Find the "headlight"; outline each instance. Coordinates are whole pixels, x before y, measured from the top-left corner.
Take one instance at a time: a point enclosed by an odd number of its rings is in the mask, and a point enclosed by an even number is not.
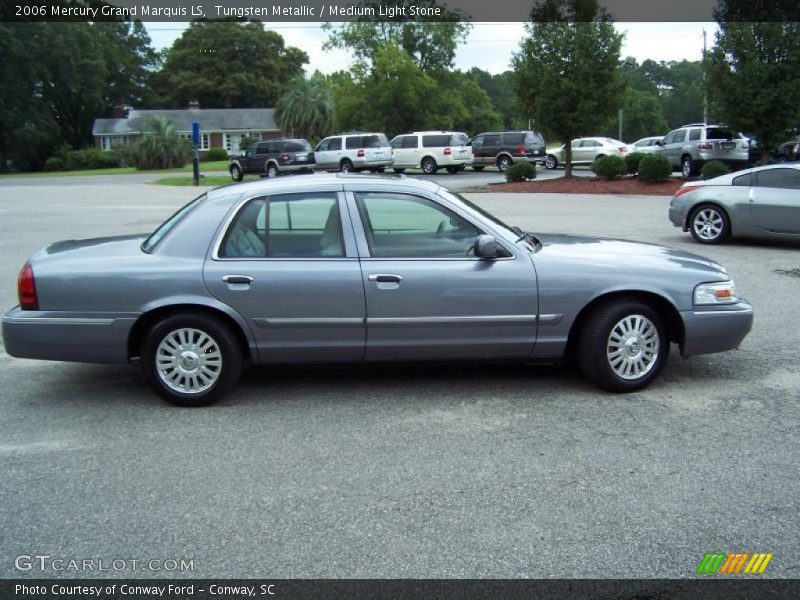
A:
[[[735,283],[731,280],[721,282],[700,284],[695,288],[693,301],[695,305],[733,304],[739,301],[735,291]]]

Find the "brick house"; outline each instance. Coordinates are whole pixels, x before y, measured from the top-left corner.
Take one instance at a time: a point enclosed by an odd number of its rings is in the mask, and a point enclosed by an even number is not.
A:
[[[114,107],[114,118],[95,119],[93,129],[96,148],[110,150],[113,145],[125,145],[134,143],[146,132],[149,118],[158,115],[166,118],[174,124],[178,133],[183,136],[191,139],[193,121],[198,121],[200,125],[201,139],[200,149],[201,154],[213,147],[224,147],[229,154],[239,154],[241,137],[251,136],[262,140],[281,137],[281,132],[274,120],[274,108],[226,109],[201,109],[198,103],[192,102],[187,109],[141,110],[131,109],[126,114],[124,108],[120,106]]]

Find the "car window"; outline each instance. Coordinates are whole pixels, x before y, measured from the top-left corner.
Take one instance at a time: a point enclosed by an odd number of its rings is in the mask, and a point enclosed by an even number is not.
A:
[[[404,136],[402,139],[402,148],[411,148],[416,149],[418,146],[418,136],[411,135],[409,136]]]
[[[445,134],[440,135],[428,135],[422,136],[423,147],[427,148],[432,147],[444,147],[450,145],[450,136]]]
[[[474,138],[471,142],[472,147],[481,148],[484,144],[484,137],[483,135],[479,135]]]
[[[581,145],[582,140],[580,139],[576,139],[571,141],[571,146],[573,149],[576,148],[580,147]]]
[[[255,152],[259,154],[264,154],[268,152],[268,144],[266,143],[260,143],[256,145],[256,147]]]
[[[542,145],[546,142],[540,132],[527,132],[525,139],[525,144],[542,144]]]
[[[525,141],[525,134],[521,133],[505,133],[502,137],[503,141],[503,145],[516,146],[522,145]]]
[[[778,168],[756,172],[756,187],[774,188],[791,189],[800,190],[800,171],[795,169],[783,168]]]
[[[290,140],[285,142],[283,149],[283,151],[288,152],[294,152],[311,151],[312,149],[309,143],[305,140]]]
[[[697,141],[701,139],[702,130],[700,129],[692,129],[690,130],[689,131],[689,141]]]
[[[335,193],[299,193],[279,195],[250,201],[240,210],[229,227],[220,250],[220,256],[224,258],[332,258],[344,256],[344,250],[340,214]]]
[[[594,140],[584,140],[581,145],[581,147],[598,147],[602,145],[601,143]]]
[[[468,136],[463,133],[455,133],[450,137],[449,145],[456,146],[465,146],[468,144],[469,140]]]
[[[732,131],[727,129],[721,128],[710,127],[706,129],[706,140],[730,140],[734,139],[735,135]]]
[[[335,151],[340,150],[342,149],[341,142],[342,139],[340,137],[336,137],[334,138],[330,138],[328,149],[330,151]]]
[[[330,141],[329,139],[325,139],[320,142],[316,148],[315,152],[323,152],[328,150],[329,148]]]
[[[671,132],[664,138],[663,143],[666,144],[671,144],[677,141],[677,135],[683,132],[679,131],[675,131]]]
[[[360,192],[355,195],[358,208],[363,222],[371,256],[390,258],[418,258],[427,257],[450,258],[462,258],[469,255],[474,256],[472,249],[476,239],[482,232],[466,220],[431,200],[413,195],[384,192]]]
[[[359,149],[364,147],[363,139],[362,136],[348,136],[345,140],[345,145],[346,149]]]
[[[751,179],[751,173],[747,173],[736,177],[732,181],[732,186],[742,186],[749,187]]]
[[[500,145],[500,135],[496,134],[490,134],[485,136],[485,142],[484,142],[486,146],[496,146]]]
[[[171,231],[189,214],[198,206],[206,200],[207,194],[204,193],[182,207],[173,214],[156,229],[143,243],[141,247],[144,252],[148,253],[152,253],[161,240]]]
[[[364,148],[374,148],[385,147],[389,145],[388,139],[385,135],[381,134],[374,134],[370,135],[363,136],[362,141]]]

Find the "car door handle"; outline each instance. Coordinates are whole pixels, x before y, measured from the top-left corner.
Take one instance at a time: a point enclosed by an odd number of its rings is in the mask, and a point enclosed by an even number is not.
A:
[[[249,284],[253,282],[254,278],[250,276],[244,275],[226,275],[222,278],[224,282],[231,284]]]
[[[400,283],[403,279],[402,275],[394,274],[369,274],[368,277],[369,281],[373,281],[379,283]]]

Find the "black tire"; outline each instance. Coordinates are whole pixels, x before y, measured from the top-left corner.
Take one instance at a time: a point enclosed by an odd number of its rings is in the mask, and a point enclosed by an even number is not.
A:
[[[699,243],[712,245],[722,243],[730,237],[731,233],[730,219],[725,210],[716,205],[710,204],[701,204],[693,209],[688,220],[688,224],[689,230],[693,238]]]
[[[393,168],[393,171],[398,174],[402,174],[404,173],[406,169],[404,168]]]
[[[545,168],[549,170],[555,170],[558,166],[558,161],[554,155],[547,155],[545,159],[544,164]]]
[[[609,392],[622,393],[637,391],[647,386],[657,377],[664,365],[669,351],[669,341],[660,315],[649,305],[637,300],[627,299],[619,299],[599,305],[587,317],[578,336],[577,357],[579,365],[586,378],[600,388]],[[640,322],[648,333],[655,331],[655,335],[625,344],[620,342],[620,330],[614,331],[625,319],[647,319]],[[632,361],[641,366],[642,374],[630,373],[630,377],[623,377],[617,372],[627,369],[626,361]],[[622,354],[612,357],[609,349],[615,346],[624,346],[626,350],[621,350]],[[625,355],[629,351],[638,351],[640,357]],[[650,361],[645,358],[655,346],[655,352],[650,355]],[[645,348],[644,340],[649,344]]]
[[[265,170],[267,178],[275,178],[279,176],[280,172],[276,164],[274,163],[268,163]]]
[[[472,169],[475,171],[479,172],[484,170],[485,166],[472,166]]]
[[[449,172],[447,173],[453,174],[453,175],[458,173],[462,170],[460,167],[456,166],[449,166],[445,169]]]
[[[430,175],[434,175],[438,170],[438,166],[435,160],[431,157],[424,157],[421,162],[421,168],[425,174]]]
[[[214,402],[237,383],[242,365],[242,351],[238,341],[227,325],[216,318],[205,314],[186,313],[169,316],[158,322],[152,327],[143,340],[140,353],[142,369],[146,380],[155,393],[168,402],[177,406],[186,407],[206,406]],[[188,330],[200,332],[215,344],[221,357],[218,365],[212,365],[204,371],[213,373],[216,378],[207,388],[192,392],[179,392],[180,383],[170,386],[158,371],[157,360],[160,345],[170,336]],[[194,370],[187,370],[188,376],[179,375],[179,382],[186,380],[185,385],[189,385],[190,374],[199,372],[203,364],[197,365],[197,354],[188,348],[185,354],[191,365],[194,360]],[[204,339],[197,335],[198,345]]]
[[[354,168],[352,162],[348,159],[343,159],[340,164],[340,172],[345,173],[349,173],[354,171]]]
[[[384,173],[385,171],[385,167],[379,167],[375,169],[376,174],[377,173]]]
[[[498,158],[496,162],[496,166],[501,173],[503,173],[513,164],[513,160],[508,155],[503,155]]]
[[[697,162],[688,156],[684,156],[681,160],[681,171],[684,178],[688,178],[697,175],[698,171],[698,167]]]
[[[230,168],[230,174],[233,181],[240,182],[243,180],[243,174],[241,168],[237,165],[233,164]]]

